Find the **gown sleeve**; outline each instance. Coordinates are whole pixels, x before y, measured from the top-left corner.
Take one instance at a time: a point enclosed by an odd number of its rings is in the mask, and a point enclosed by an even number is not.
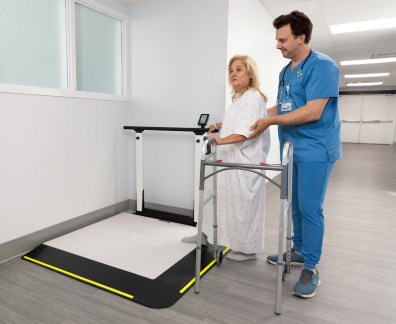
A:
[[[257,120],[263,117],[266,110],[265,107],[266,105],[264,99],[258,91],[250,91],[246,92],[240,99],[239,106],[236,112],[234,133],[248,137],[253,133],[249,129]]]

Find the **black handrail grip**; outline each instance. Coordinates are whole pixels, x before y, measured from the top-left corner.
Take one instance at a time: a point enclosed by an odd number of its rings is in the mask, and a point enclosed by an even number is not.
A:
[[[124,126],[123,129],[129,130],[133,130],[137,133],[141,133],[146,130],[159,131],[167,131],[188,132],[192,132],[196,134],[197,135],[202,135],[207,132],[208,132],[209,128],[195,128],[175,127],[165,127],[145,126]]]

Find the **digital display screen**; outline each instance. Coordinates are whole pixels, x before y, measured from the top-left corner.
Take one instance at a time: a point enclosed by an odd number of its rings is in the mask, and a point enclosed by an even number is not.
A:
[[[208,121],[209,117],[209,114],[201,114],[198,122],[198,125],[203,126],[205,126]]]

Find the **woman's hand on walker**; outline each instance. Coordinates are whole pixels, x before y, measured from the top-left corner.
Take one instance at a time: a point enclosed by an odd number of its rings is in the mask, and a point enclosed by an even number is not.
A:
[[[217,145],[222,145],[223,143],[223,139],[219,138],[220,137],[216,134],[213,134],[212,132],[211,137],[212,138],[213,138]]]
[[[209,128],[208,133],[212,133],[216,131],[217,129],[215,125],[210,125]]]

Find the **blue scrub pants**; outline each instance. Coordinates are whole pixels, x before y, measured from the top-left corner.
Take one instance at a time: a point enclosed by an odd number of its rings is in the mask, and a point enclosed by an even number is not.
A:
[[[329,176],[334,165],[334,162],[293,162],[292,205],[293,235],[294,250],[302,253],[305,268],[314,269],[319,261],[321,256],[324,233],[324,224],[323,205]]]

